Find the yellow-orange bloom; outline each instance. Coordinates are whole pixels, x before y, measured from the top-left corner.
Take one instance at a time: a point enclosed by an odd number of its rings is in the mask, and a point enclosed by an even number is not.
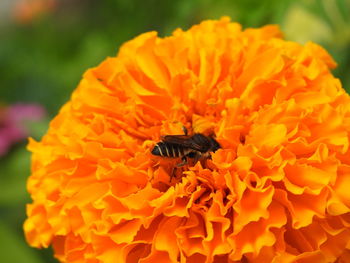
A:
[[[276,262],[350,262],[350,157],[349,142],[350,120],[350,100],[340,83],[330,72],[335,63],[325,50],[313,43],[302,45],[281,39],[281,33],[275,25],[242,31],[240,25],[224,18],[218,21],[205,21],[187,31],[177,30],[169,38],[159,38],[155,32],[146,33],[123,45],[116,57],[108,58],[98,67],[88,70],[69,101],[51,123],[49,130],[40,142],[30,141],[29,148],[32,152],[32,174],[28,181],[28,189],[34,202],[27,207],[28,218],[24,226],[26,237],[31,246],[46,247],[52,244],[56,257],[63,262],[146,263]],[[212,159],[176,170],[176,178],[170,181],[169,176],[177,160],[156,157],[149,153],[162,134],[182,134],[182,124],[194,133],[214,134],[223,148],[212,154]]]

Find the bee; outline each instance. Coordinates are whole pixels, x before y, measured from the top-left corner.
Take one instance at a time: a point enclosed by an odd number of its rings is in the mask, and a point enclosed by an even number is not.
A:
[[[196,133],[191,136],[187,134],[187,130],[184,126],[183,128],[185,135],[167,135],[163,136],[161,141],[156,144],[151,152],[153,155],[172,158],[181,158],[182,162],[176,165],[178,167],[182,167],[188,163],[188,158],[194,159],[194,165],[201,159],[207,159],[211,157],[210,153],[215,151],[222,147],[220,145],[212,136],[206,136],[200,133]]]

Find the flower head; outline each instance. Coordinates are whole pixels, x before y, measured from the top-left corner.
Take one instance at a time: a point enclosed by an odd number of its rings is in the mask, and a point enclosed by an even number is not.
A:
[[[169,37],[162,39],[154,32],[146,33],[123,45],[116,57],[108,58],[98,67],[88,70],[69,101],[51,123],[49,131],[40,142],[30,141],[29,148],[33,153],[32,170],[27,186],[34,202],[27,207],[28,218],[24,226],[27,241],[34,247],[47,247],[52,244],[57,258],[63,262],[187,262],[333,262],[337,260],[350,261],[350,160],[349,141],[350,119],[350,100],[340,83],[330,72],[335,63],[325,50],[313,43],[302,45],[281,39],[281,33],[276,25],[242,31],[240,24],[230,22],[227,17],[217,21],[205,21],[187,31],[177,30]],[[181,134],[183,125],[192,133],[214,134],[222,148],[211,154],[211,158],[175,170],[175,178],[169,181],[178,160],[153,156],[150,152],[163,135]]]

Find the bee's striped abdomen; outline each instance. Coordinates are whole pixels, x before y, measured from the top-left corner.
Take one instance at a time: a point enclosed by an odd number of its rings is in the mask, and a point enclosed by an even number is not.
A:
[[[156,155],[164,157],[176,158],[184,156],[184,151],[183,147],[177,144],[168,143],[164,142],[158,142],[154,147],[151,153],[154,155]]]

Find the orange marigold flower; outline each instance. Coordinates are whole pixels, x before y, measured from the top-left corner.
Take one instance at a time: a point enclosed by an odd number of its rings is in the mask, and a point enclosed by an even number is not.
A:
[[[168,38],[159,38],[155,32],[143,34],[122,46],[118,56],[106,59],[100,66],[88,70],[69,101],[51,123],[49,130],[40,143],[30,139],[29,149],[32,153],[32,174],[28,181],[28,189],[34,202],[27,207],[28,218],[24,225],[26,237],[30,245],[37,247],[53,246],[56,257],[63,262],[138,262],[143,263],[206,262],[350,262],[350,157],[349,142],[350,120],[350,98],[330,71],[336,64],[324,49],[313,43],[302,45],[281,39],[281,33],[276,25],[242,31],[240,24],[230,22],[227,17],[217,21],[205,21],[187,31],[178,29]],[[178,159],[153,156],[150,151],[163,134],[181,134],[183,124],[192,133],[214,134],[223,148],[211,154],[212,158],[176,169],[174,179],[168,180]]]

